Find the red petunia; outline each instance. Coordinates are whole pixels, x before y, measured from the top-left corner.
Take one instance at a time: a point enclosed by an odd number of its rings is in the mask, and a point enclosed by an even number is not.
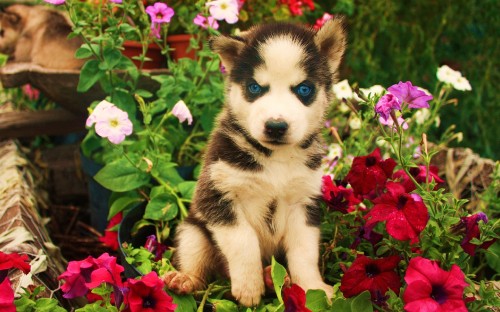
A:
[[[143,276],[138,280],[132,279],[128,279],[129,290],[126,294],[125,301],[129,306],[131,312],[161,312],[167,312],[174,311],[177,305],[173,303],[173,299],[166,292],[163,288],[164,284],[155,271],[153,271],[148,274]]]
[[[385,185],[388,178],[391,178],[393,171],[397,163],[391,158],[384,160],[382,160],[379,147],[370,154],[366,156],[359,156],[354,158],[351,168],[345,179],[351,184],[355,194],[369,197],[381,193]]]
[[[100,241],[113,250],[117,250],[119,246],[118,239],[118,233],[116,230],[112,230],[116,225],[120,224],[123,218],[123,214],[124,213],[120,212],[119,213],[112,217],[109,222],[107,227],[104,233],[104,236],[100,237],[99,238],[99,242]]]
[[[17,253],[13,253],[7,254],[0,251],[0,283],[7,275],[7,271],[13,268],[21,269],[25,274],[29,273],[31,268],[29,262],[29,257],[24,254],[20,255]]]
[[[122,287],[123,285],[121,278],[121,274],[124,270],[124,267],[116,263],[117,258],[109,255],[107,252],[98,257],[100,258],[95,259],[95,263],[97,267],[91,274],[89,283],[86,283],[86,285],[90,290],[99,286],[103,283],[107,283],[114,286]]]
[[[306,302],[306,296],[305,292],[301,287],[296,284],[292,284],[291,287],[287,287],[283,288],[283,299],[285,307],[285,312],[312,312],[305,306]]]
[[[462,217],[460,222],[465,229],[465,235],[461,243],[461,246],[465,252],[471,256],[474,256],[475,252],[477,248],[488,249],[496,240],[491,240],[484,243],[480,245],[471,244],[471,240],[475,238],[478,239],[480,238],[480,231],[478,223],[482,220],[484,223],[488,223],[488,218],[482,211],[473,215],[466,217]]]
[[[340,289],[345,297],[347,298],[355,296],[367,290],[369,291],[373,300],[374,300],[382,296],[390,289],[399,294],[401,283],[401,279],[395,270],[400,260],[400,256],[392,256],[380,259],[372,259],[363,255],[358,255],[356,259],[342,277]]]
[[[11,283],[9,278],[4,278],[2,282],[0,282],[0,311],[9,312],[16,312],[16,307],[14,303],[14,292],[12,288]]]
[[[466,312],[467,310],[463,298],[464,288],[468,286],[463,273],[458,265],[452,265],[451,270],[447,271],[441,269],[436,261],[432,261],[421,257],[411,259],[404,278],[408,285],[403,295],[405,312],[445,312],[449,311],[460,312]]]
[[[331,176],[326,175],[322,177],[323,182],[322,187],[323,199],[327,204],[329,210],[338,211],[345,213],[351,212],[355,210],[355,206],[362,202],[355,197],[352,189],[348,189],[342,186],[337,186],[332,180]]]
[[[68,263],[67,270],[61,274],[58,278],[59,280],[64,279],[65,283],[60,287],[63,292],[63,297],[69,299],[70,299],[87,295],[89,288],[85,285],[91,281],[91,274],[94,270],[98,268],[93,257],[90,256],[85,259],[78,261],[71,261]]]
[[[379,197],[373,200],[374,205],[364,219],[367,219],[366,227],[378,222],[386,221],[386,229],[389,235],[399,240],[411,240],[411,244],[418,242],[418,237],[427,224],[429,218],[429,214],[425,205],[419,196],[415,194],[410,194],[406,193],[404,187],[397,183],[387,182],[387,192],[383,194]]]
[[[409,169],[410,174],[419,184],[426,183],[426,179],[429,182],[433,182],[438,184],[445,182],[438,176],[438,168],[435,166],[429,166],[429,171],[427,174],[427,166],[421,165],[417,167],[413,167]],[[395,181],[399,181],[405,188],[408,193],[414,191],[416,188],[416,186],[412,179],[411,180],[405,171],[401,169],[394,173],[393,178]],[[436,184],[436,189],[438,186]]]

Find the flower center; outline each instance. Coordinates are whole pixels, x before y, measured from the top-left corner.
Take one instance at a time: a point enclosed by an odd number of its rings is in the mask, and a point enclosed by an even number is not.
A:
[[[440,285],[434,285],[432,286],[432,290],[430,296],[430,297],[440,304],[442,304],[446,302],[447,298],[447,294],[444,288]]]
[[[225,3],[222,3],[220,6],[220,7],[222,10],[226,10],[228,7],[229,6]]]
[[[376,158],[374,157],[367,157],[365,163],[367,167],[369,167],[374,166],[377,162]]]
[[[157,13],[156,18],[156,19],[160,20],[163,19],[163,14],[162,13]]]
[[[399,210],[403,209],[407,202],[408,198],[406,196],[402,195],[400,195],[398,199],[397,208]]]
[[[119,123],[117,119],[110,119],[109,122],[110,126],[115,128],[116,127],[120,126],[119,125]]]
[[[414,177],[417,177],[420,173],[420,168],[413,167],[409,169],[410,174]]]
[[[380,272],[379,268],[374,264],[372,263],[365,265],[365,273],[367,277],[371,278],[379,274]]]
[[[143,305],[142,303],[143,308],[154,308],[156,302],[154,298],[148,296],[143,299]]]

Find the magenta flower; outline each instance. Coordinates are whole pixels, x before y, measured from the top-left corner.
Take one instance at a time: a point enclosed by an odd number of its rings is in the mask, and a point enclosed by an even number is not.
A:
[[[392,182],[388,182],[386,186],[388,192],[373,200],[374,205],[365,217],[367,221],[366,226],[368,227],[378,222],[386,221],[386,229],[389,235],[399,240],[411,240],[411,244],[419,241],[419,235],[426,226],[429,218],[429,214],[427,208],[419,196],[415,194],[408,194],[402,185]]]
[[[161,2],[157,2],[152,5],[148,6],[146,9],[146,13],[148,13],[151,18],[152,24],[157,25],[155,24],[169,23],[171,19],[175,13],[173,9],[167,6],[169,5],[166,4]]]
[[[327,21],[333,19],[334,17],[334,15],[330,14],[325,12],[322,17],[318,18],[313,26],[313,27],[315,30],[319,30]]]
[[[129,306],[131,312],[147,311],[154,312],[174,312],[177,305],[173,303],[173,299],[166,292],[163,288],[164,284],[155,271],[153,271],[148,274],[143,276],[140,280],[128,279],[129,290],[126,294],[125,301]]]
[[[461,227],[465,229],[465,235],[461,243],[461,246],[465,252],[471,256],[474,256],[477,248],[486,249],[490,247],[495,241],[494,239],[483,243],[484,244],[478,245],[472,244],[471,240],[475,238],[479,240],[480,236],[479,221],[483,221],[484,223],[488,223],[488,219],[487,215],[482,212],[477,213],[466,217],[462,217],[460,221]]]
[[[338,211],[345,213],[351,212],[355,210],[355,206],[358,205],[361,201],[355,197],[352,189],[348,189],[341,185],[337,186],[332,180],[331,176],[325,175],[322,179],[323,182],[322,187],[323,199],[327,204],[329,210]]]
[[[420,165],[417,167],[413,167],[409,169],[410,174],[419,184],[426,183],[426,179],[429,182],[433,182],[439,184],[434,187],[437,189],[440,183],[444,183],[444,180],[441,179],[438,174],[438,168],[435,166],[429,166],[429,172],[427,172],[427,167],[424,165]],[[405,171],[402,169],[394,173],[393,178],[395,181],[399,181],[400,184],[404,186],[406,192],[412,192],[417,188],[412,179],[409,178]]]
[[[192,124],[193,118],[189,109],[185,103],[183,102],[185,101],[179,100],[174,106],[172,110],[172,114],[176,117],[178,118],[181,123],[187,120],[189,126]]]
[[[110,0],[110,2],[117,4],[122,4],[122,0]]]
[[[460,268],[454,264],[449,272],[440,268],[438,263],[421,257],[411,259],[404,278],[408,285],[403,295],[403,299],[405,304],[404,309],[408,312],[445,312],[449,311],[460,312],[466,312],[467,310],[463,297],[464,288],[469,285],[465,282],[465,277]]]
[[[85,259],[80,261],[71,261],[68,263],[67,270],[61,274],[58,278],[59,280],[63,279],[66,282],[60,287],[63,292],[63,297],[69,299],[84,296],[86,295],[89,289],[86,284],[91,281],[91,274],[94,270],[98,268],[93,257],[90,256]]]
[[[120,274],[124,271],[124,267],[116,263],[117,258],[108,254],[109,253],[104,253],[96,259],[94,259],[94,262],[97,267],[91,272],[90,281],[86,285],[89,289],[93,289],[99,286],[103,283],[107,283],[114,286],[120,287],[124,286],[123,285]]]
[[[206,29],[209,27],[213,29],[218,29],[219,27],[219,25],[216,19],[213,17],[212,16],[206,17],[200,14],[199,14],[194,18],[193,23],[205,29]]]
[[[65,3],[67,1],[65,0],[43,0],[47,3],[55,5],[60,5]]]
[[[0,311],[9,312],[16,312],[16,307],[14,303],[14,291],[12,288],[11,283],[9,278],[4,278],[0,283]]]
[[[7,254],[0,251],[0,311],[11,312],[15,312],[16,308],[14,302],[14,292],[12,288],[10,280],[7,276],[8,276],[8,271],[13,268],[16,268],[22,271],[23,273],[28,274],[31,269],[28,256],[24,254],[20,255],[16,253]]]
[[[390,117],[392,111],[397,110],[401,110],[401,103],[398,98],[394,95],[390,93],[387,93],[379,99],[379,100],[375,106],[375,112],[380,115],[383,119],[387,121]]]
[[[292,284],[291,287],[283,287],[283,300],[285,308],[284,312],[312,312],[306,306],[306,296],[305,292],[301,287],[296,284]]]
[[[420,90],[409,81],[405,82],[400,82],[388,88],[388,91],[392,94],[397,97],[400,102],[409,104],[409,108],[428,108],[429,106],[428,101],[432,100],[433,96],[428,94],[424,91]]]

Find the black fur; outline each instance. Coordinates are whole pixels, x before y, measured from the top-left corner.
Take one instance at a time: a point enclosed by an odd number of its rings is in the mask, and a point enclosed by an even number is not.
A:
[[[271,234],[275,234],[274,219],[277,207],[277,202],[276,200],[272,200],[268,205],[268,210],[265,216],[265,221]]]
[[[229,112],[229,116],[228,120],[221,122],[222,127],[227,127],[231,130],[233,130],[242,135],[248,143],[258,151],[268,157],[272,156],[272,150],[269,149],[260,144],[257,140],[252,137],[251,136],[241,125],[239,125],[235,118]]]
[[[233,206],[233,202],[229,199],[220,191],[215,188],[211,183],[207,183],[203,180],[199,180],[198,184],[205,184],[198,196],[197,205],[198,203],[197,209],[202,215],[207,224],[216,225],[234,225],[236,222],[236,215]]]
[[[230,136],[224,133],[216,132],[212,138],[213,149],[214,153],[207,155],[207,159],[209,162],[213,162],[221,160],[244,171],[261,171],[263,168],[261,164],[257,161],[250,151],[246,151],[236,144]]]
[[[310,155],[308,160],[307,160],[305,165],[309,168],[313,170],[320,168],[322,162],[323,156],[323,154],[312,154],[314,155]]]
[[[319,226],[321,223],[322,217],[322,213],[321,204],[323,200],[322,200],[321,196],[319,196],[311,199],[312,202],[308,205],[306,205],[307,220],[307,224],[310,226]]]

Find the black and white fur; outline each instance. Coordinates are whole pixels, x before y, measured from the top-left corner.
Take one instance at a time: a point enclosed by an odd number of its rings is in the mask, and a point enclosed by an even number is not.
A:
[[[219,55],[228,73],[226,88],[226,103],[217,121],[217,125],[211,137],[189,216],[178,228],[176,238],[175,262],[178,272],[169,272],[163,277],[167,287],[179,293],[186,293],[203,288],[210,277],[219,274],[226,274],[230,277],[232,295],[244,306],[254,306],[258,304],[265,289],[263,278],[263,263],[269,263],[272,255],[283,254],[286,258],[292,283],[296,283],[304,289],[323,289],[331,299],[333,288],[323,282],[318,268],[320,233],[319,227],[321,215],[318,202],[321,197],[321,161],[323,153],[320,134],[324,121],[324,113],[330,101],[335,76],[345,48],[346,40],[341,20],[335,19],[328,22],[317,32],[306,27],[289,24],[273,24],[257,26],[238,37],[220,36],[211,40],[211,49]]]

